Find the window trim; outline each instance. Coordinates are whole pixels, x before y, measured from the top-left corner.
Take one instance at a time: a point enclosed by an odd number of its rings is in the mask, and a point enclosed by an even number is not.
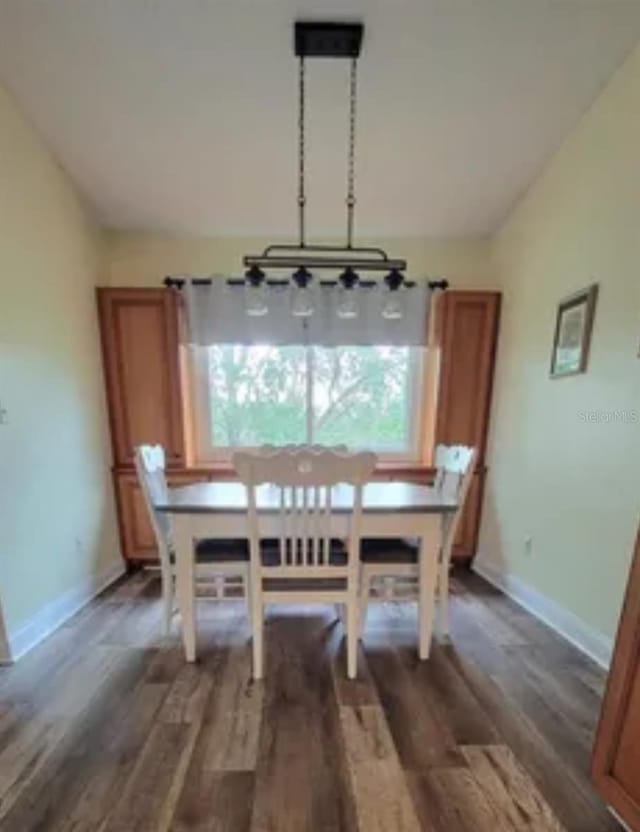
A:
[[[188,363],[192,406],[191,413],[194,464],[199,465],[209,465],[222,466],[229,464],[233,453],[240,450],[255,451],[257,447],[247,446],[232,448],[222,448],[211,445],[209,427],[212,423],[211,399],[208,393],[206,348],[188,348]],[[386,465],[396,464],[414,466],[423,464],[425,439],[421,427],[424,422],[425,394],[427,383],[425,376],[429,363],[425,358],[425,349],[410,348],[409,395],[409,449],[405,451],[400,450],[376,451],[379,460]],[[311,434],[313,390],[310,383],[307,387],[307,433]],[[311,347],[306,347],[307,369],[313,377]],[[311,442],[315,441],[311,435]]]

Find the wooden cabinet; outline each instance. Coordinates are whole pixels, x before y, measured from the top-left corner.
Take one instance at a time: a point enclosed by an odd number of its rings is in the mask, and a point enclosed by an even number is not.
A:
[[[170,289],[118,289],[98,289],[98,301],[114,460],[116,467],[133,465],[133,449],[139,443],[160,443],[165,449],[168,467],[182,467],[185,463],[185,452],[179,368],[177,295]]]
[[[475,555],[480,518],[485,475],[485,455],[501,296],[499,292],[451,290],[440,298],[438,333],[441,354],[440,358],[439,385],[435,432],[437,443],[471,445],[478,449],[476,469],[452,556],[457,559],[469,559]]]
[[[592,774],[597,787],[605,799],[632,832],[640,832],[640,534],[639,530],[624,604],[619,625],[615,649],[592,760]]]

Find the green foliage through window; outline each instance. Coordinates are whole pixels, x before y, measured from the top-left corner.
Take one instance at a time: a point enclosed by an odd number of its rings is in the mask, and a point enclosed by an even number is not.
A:
[[[352,448],[365,447],[380,451],[409,452],[413,442],[413,404],[417,391],[417,351],[404,347],[342,347],[334,348],[291,346],[282,347],[264,346],[220,345],[208,348],[207,373],[211,420],[211,443],[218,448],[259,446],[264,443],[276,444],[314,442],[325,444],[343,443]]]

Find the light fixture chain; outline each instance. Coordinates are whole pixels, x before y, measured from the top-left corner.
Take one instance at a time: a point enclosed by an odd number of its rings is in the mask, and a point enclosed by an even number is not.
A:
[[[356,124],[357,82],[357,58],[353,57],[351,61],[350,72],[349,97],[349,130],[348,153],[347,194],[346,204],[347,208],[347,248],[351,250],[353,242],[354,215],[356,202],[355,193],[355,158]]]
[[[305,184],[305,68],[305,58],[301,55],[299,65],[299,110],[298,117],[299,139],[299,168],[298,197],[299,219],[299,244],[302,249],[306,246],[305,234],[305,207],[306,203]]]

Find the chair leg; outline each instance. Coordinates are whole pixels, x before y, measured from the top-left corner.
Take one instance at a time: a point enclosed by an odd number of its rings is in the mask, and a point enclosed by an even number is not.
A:
[[[440,564],[439,589],[439,626],[441,634],[446,637],[449,637],[449,576],[450,564],[448,558],[443,558]]]
[[[247,618],[250,632],[253,632],[253,612],[252,597],[251,580],[249,570],[247,570],[242,576],[242,582],[245,601],[246,602]]]
[[[347,675],[349,679],[355,679],[357,675],[358,626],[359,612],[358,600],[356,595],[347,605]]]
[[[251,586],[251,619],[253,638],[252,649],[253,647],[253,676],[255,680],[263,679],[264,664],[263,647],[264,635],[263,631],[264,625],[264,608],[262,602],[261,594],[257,586]]]
[[[347,619],[345,605],[341,603],[337,603],[335,606],[336,615],[339,620],[342,624],[346,631],[347,623]]]
[[[425,515],[425,530],[420,542],[419,562],[419,659],[424,660],[429,658],[433,628],[433,616],[438,574],[438,560],[440,549],[440,528],[438,515]]]
[[[163,633],[165,637],[170,636],[172,618],[174,610],[174,598],[175,594],[174,587],[174,579],[172,573],[166,574],[162,572],[162,605]]]
[[[358,631],[359,637],[362,638],[365,630],[368,605],[370,592],[370,579],[367,573],[363,570],[361,575],[359,600]]]

